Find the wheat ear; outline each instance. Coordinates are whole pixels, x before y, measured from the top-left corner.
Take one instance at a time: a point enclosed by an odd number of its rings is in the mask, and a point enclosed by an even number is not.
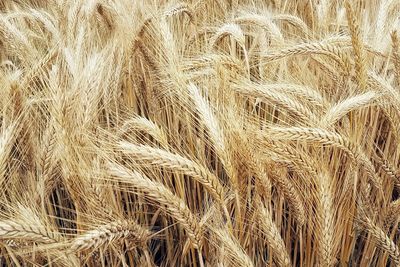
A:
[[[215,66],[223,65],[227,69],[231,69],[244,75],[243,69],[239,60],[231,56],[220,54],[222,55],[216,54],[203,54],[203,55],[184,61],[183,67],[183,71],[194,71],[200,68],[215,68]]]
[[[336,104],[329,109],[326,114],[322,120],[321,125],[325,126],[330,126],[334,124],[351,111],[366,107],[370,105],[377,100],[380,96],[380,94],[373,91],[368,91],[368,92],[348,98]]]
[[[273,221],[270,213],[264,206],[259,198],[257,203],[259,207],[258,206],[257,213],[257,221],[259,224],[259,226],[269,245],[272,250],[273,256],[274,259],[279,266],[291,266],[291,261],[284,242],[277,227]]]
[[[305,100],[312,104],[322,108],[324,108],[328,105],[328,101],[323,97],[319,91],[309,87],[298,84],[282,83],[275,83],[271,84],[267,84],[253,85],[261,87],[263,91],[271,91],[271,93],[278,92],[278,93],[287,94],[293,95]]]
[[[273,52],[266,53],[259,55],[264,59],[269,61],[273,61],[281,59],[289,56],[300,55],[310,55],[308,54],[316,55],[314,54],[324,55],[334,60],[344,69],[348,69],[350,64],[348,59],[345,53],[340,49],[339,45],[333,43],[334,41],[343,39],[337,38],[331,38],[320,41],[302,43],[296,45]]]
[[[365,56],[365,49],[362,40],[360,29],[350,3],[349,1],[346,1],[345,5],[348,24],[349,30],[350,28],[351,40],[352,44],[355,58],[356,79],[362,91],[366,90],[367,82],[367,74]]]
[[[181,2],[174,5],[164,12],[164,16],[169,17],[173,16],[177,14],[183,13],[187,15],[190,19],[192,21],[194,21],[194,17],[193,12],[189,5],[185,3]]]
[[[379,247],[388,253],[397,267],[400,266],[400,252],[398,247],[397,246],[383,230],[378,226],[365,214],[358,216],[358,223],[362,228],[363,229],[370,234]],[[360,212],[363,213],[365,212]]]
[[[224,189],[217,177],[205,168],[191,160],[174,153],[169,152],[164,150],[142,145],[137,145],[126,142],[120,142],[118,146],[124,152],[134,157],[136,160],[156,166],[166,168],[170,170],[180,172],[191,177],[204,186],[219,203],[223,203],[224,197]]]
[[[385,224],[388,225],[393,224],[399,217],[400,219],[399,213],[400,215],[400,199],[394,200],[396,201],[391,202],[387,208],[387,211],[385,217]]]
[[[272,141],[270,142],[262,142],[265,146],[271,149],[279,158],[283,158],[291,162],[295,169],[299,171],[300,173],[305,172],[310,175],[314,178],[318,177],[318,174],[313,166],[316,166],[315,162],[305,155],[296,150],[290,146]]]
[[[394,181],[395,184],[400,185],[400,174],[397,168],[390,162],[389,161],[381,150],[377,149],[376,151],[376,155],[374,155],[374,160],[375,158],[376,163],[378,163],[383,172]]]
[[[393,60],[395,76],[398,85],[400,85],[400,56],[399,43],[397,31],[393,31],[391,34],[392,45],[393,53]]]
[[[227,36],[232,36],[237,43],[241,45],[240,46],[244,48],[245,46],[245,37],[242,30],[241,29],[237,24],[227,23],[220,27],[212,38],[210,42],[210,46],[213,47],[223,38]]]
[[[168,139],[166,133],[157,124],[150,120],[144,117],[137,116],[126,121],[124,123],[121,131],[124,132],[128,131],[131,128],[142,131],[149,134],[150,135],[158,142],[164,147],[168,147]]]
[[[18,128],[18,124],[12,124],[7,127],[3,126],[0,133],[0,185],[2,185],[4,180],[6,179],[6,175],[7,167],[9,160],[10,154],[12,150],[13,145],[18,132],[19,132]]]
[[[273,20],[282,21],[284,21],[290,24],[299,29],[303,32],[305,36],[308,36],[309,34],[309,29],[307,25],[303,20],[296,16],[289,14],[277,14],[273,16]]]
[[[210,229],[210,231],[213,235],[216,240],[217,238],[217,247],[223,250],[228,252],[229,254],[228,256],[222,255],[225,261],[230,263],[234,266],[253,267],[254,265],[251,260],[235,237],[232,237],[231,234],[224,229]]]
[[[273,126],[275,127],[270,127],[268,136],[272,139],[287,140],[299,140],[318,143],[320,144],[331,145],[340,149],[347,153],[350,158],[355,162],[361,164],[373,184],[377,189],[382,190],[382,182],[376,174],[374,166],[364,152],[357,146],[351,142],[346,138],[338,133],[318,128],[294,127],[277,127]]]
[[[295,114],[299,119],[308,123],[312,122],[316,123],[318,120],[314,113],[307,107],[300,102],[294,99],[286,94],[278,92],[274,92],[263,87],[253,84],[238,84],[231,87],[237,92],[249,96],[264,99],[276,105],[280,106],[283,110],[287,110],[293,114]]]
[[[283,36],[280,30],[277,26],[272,20],[265,16],[256,14],[250,14],[245,14],[238,17],[233,20],[237,23],[244,23],[257,26],[260,27],[268,33],[270,34],[272,38],[276,40],[279,44],[282,44],[284,40]]]
[[[0,239],[20,239],[44,243],[57,243],[58,239],[54,236],[49,233],[45,228],[39,225],[24,223],[18,223],[17,221],[5,220],[0,222]]]
[[[319,229],[320,233],[319,246],[320,266],[334,266],[335,262],[333,250],[333,243],[334,239],[333,235],[334,231],[333,200],[331,190],[331,182],[329,178],[326,174],[321,174],[319,181],[319,201],[320,199],[319,208]]]
[[[141,226],[132,220],[119,220],[101,226],[96,229],[88,231],[80,235],[74,239],[71,243],[70,249],[75,252],[89,249],[93,250],[103,245],[108,244],[116,240],[126,240],[133,241],[136,243],[143,243],[147,242],[152,232]]]
[[[165,208],[168,213],[181,224],[186,231],[195,248],[200,248],[202,244],[202,229],[198,221],[184,202],[162,184],[157,182],[152,181],[143,175],[133,170],[129,170],[120,165],[115,164],[110,166],[110,174],[122,181],[132,186],[138,190],[140,190],[132,192],[138,194],[142,193],[149,199],[159,204],[161,208]]]
[[[295,215],[295,217],[297,220],[300,226],[304,225],[306,218],[303,202],[298,192],[291,181],[288,179],[286,175],[281,175],[277,172],[272,170],[273,169],[272,167],[269,171],[270,175],[271,173],[271,178],[278,186],[282,191],[285,198],[288,202]]]

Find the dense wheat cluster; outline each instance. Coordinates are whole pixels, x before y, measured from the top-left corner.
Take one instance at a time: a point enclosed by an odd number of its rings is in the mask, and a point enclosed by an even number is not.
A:
[[[5,266],[237,266],[400,266],[400,170],[400,63],[399,18],[400,4],[399,0],[197,0],[189,1],[137,0],[2,0],[0,7],[0,265]]]

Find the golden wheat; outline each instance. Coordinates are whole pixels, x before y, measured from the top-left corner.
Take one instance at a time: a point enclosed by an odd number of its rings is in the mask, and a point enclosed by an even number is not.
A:
[[[204,0],[151,0],[143,1],[121,0],[48,0],[0,0],[0,265],[5,266],[355,266],[400,266],[399,198],[400,180],[400,85],[399,2],[391,0],[362,1]]]

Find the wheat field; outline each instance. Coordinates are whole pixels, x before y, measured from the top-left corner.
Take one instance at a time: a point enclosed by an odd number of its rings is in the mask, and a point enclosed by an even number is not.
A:
[[[2,0],[0,7],[0,266],[179,266],[210,267],[307,266],[400,266],[400,47],[400,0],[186,0]]]

